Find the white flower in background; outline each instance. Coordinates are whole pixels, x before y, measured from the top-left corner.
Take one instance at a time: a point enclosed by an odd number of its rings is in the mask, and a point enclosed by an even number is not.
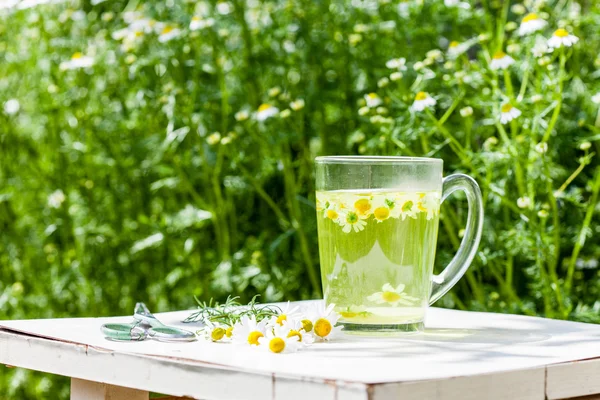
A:
[[[461,43],[457,41],[452,41],[449,45],[447,52],[449,57],[452,58],[456,58],[461,55],[465,53],[470,47],[470,43],[468,42]]]
[[[406,71],[407,67],[406,66],[406,59],[404,58],[395,58],[397,59],[392,59],[387,61],[386,63],[386,67],[390,69],[392,69],[400,71]]]
[[[301,345],[299,335],[288,335],[290,330],[280,326],[276,326],[266,331],[266,335],[259,338],[258,341],[260,349],[274,353],[287,353],[296,352]]]
[[[358,213],[354,211],[344,212],[341,211],[337,213],[339,216],[337,222],[343,227],[342,231],[345,233],[349,233],[353,230],[357,232],[364,230],[366,223],[362,217]]]
[[[439,62],[443,61],[443,54],[441,50],[437,49],[435,49],[428,51],[426,54],[426,58],[432,61],[436,61]]]
[[[66,199],[66,197],[63,191],[59,189],[51,193],[48,197],[47,203],[49,207],[57,209],[60,208],[63,203]]]
[[[418,300],[417,298],[407,295],[409,294],[404,293],[405,285],[401,283],[395,288],[389,283],[387,283],[382,286],[382,291],[374,293],[366,298],[368,300],[377,304],[388,304],[392,306],[396,306],[399,304],[409,306],[414,305]]]
[[[371,109],[368,107],[364,106],[364,107],[359,108],[358,113],[360,116],[364,116],[368,114],[369,114]]]
[[[468,117],[473,115],[473,108],[469,106],[460,109],[460,115],[464,118]]]
[[[525,16],[522,20],[520,27],[519,25],[518,33],[520,36],[524,36],[542,29],[547,25],[547,22],[539,17],[536,13],[530,13]]]
[[[511,65],[515,63],[514,59],[502,51],[497,51],[493,56],[490,64],[490,68],[495,70],[502,69],[502,70],[506,69]]]
[[[193,16],[189,26],[189,30],[193,31],[205,29],[213,26],[215,22],[214,19],[210,18],[204,19],[202,17],[198,16]]]
[[[548,144],[545,142],[539,142],[535,147],[535,151],[539,153],[540,154],[544,154],[547,152],[548,148]]]
[[[244,121],[248,119],[249,117],[249,112],[245,110],[241,110],[235,114],[235,119],[238,121]]]
[[[312,331],[316,339],[325,340],[329,340],[340,334],[343,327],[337,327],[335,326],[340,317],[339,314],[334,311],[335,305],[331,304],[325,309],[325,302],[319,302],[310,315],[310,321],[312,324]]]
[[[261,121],[261,122],[266,120],[279,114],[279,109],[276,107],[266,103],[260,105],[256,114],[256,120]]]
[[[414,111],[420,112],[429,107],[432,107],[436,105],[436,100],[427,93],[421,91],[416,94],[415,99],[411,108]]]
[[[579,37],[569,34],[567,30],[560,28],[554,32],[553,36],[549,39],[547,43],[549,47],[554,48],[559,48],[563,46],[570,47],[579,41]]]
[[[525,196],[517,199],[517,205],[518,207],[523,209],[532,207],[531,206],[531,200],[529,197]]]
[[[521,115],[521,111],[509,103],[506,103],[501,106],[501,108],[500,123],[505,124],[517,118]]]
[[[536,58],[540,58],[544,56],[546,54],[552,51],[548,46],[545,40],[541,41],[541,40],[537,41],[536,42],[532,49],[532,53]]]
[[[219,143],[221,139],[221,134],[218,132],[214,132],[207,137],[207,143],[211,145],[215,145]]]
[[[291,306],[291,303],[288,301],[286,305],[281,308],[281,312],[277,315],[271,317],[268,323],[269,325],[274,326],[276,325],[283,326],[284,322],[289,320],[293,320],[299,317],[299,306]]]
[[[70,70],[75,69],[86,68],[91,67],[94,63],[94,57],[84,55],[80,52],[75,52],[69,61],[65,61],[60,64],[59,68],[62,70]]]
[[[298,111],[304,108],[305,106],[305,101],[302,99],[298,99],[290,103],[290,108],[295,111]]]
[[[216,9],[219,14],[224,15],[230,14],[232,11],[232,7],[231,3],[225,1],[221,1],[217,3]]]
[[[289,109],[285,109],[281,111],[279,115],[282,119],[285,119],[291,116],[291,110]]]
[[[484,150],[486,151],[490,151],[492,150],[494,146],[498,144],[498,139],[495,137],[491,137],[487,139],[486,139],[483,145]]]
[[[364,96],[364,97],[367,107],[371,108],[375,108],[382,104],[383,103],[380,97],[375,93],[370,93]]]
[[[4,104],[4,113],[8,115],[13,115],[17,113],[20,109],[20,104],[18,100],[16,99],[8,99]]]
[[[176,38],[180,36],[182,32],[181,29],[180,29],[175,26],[165,26],[161,31],[158,38],[159,42],[164,43],[165,43]]]
[[[240,321],[235,324],[233,328],[232,341],[237,344],[241,344],[253,346],[259,346],[259,339],[265,336],[267,319],[257,322],[254,316],[251,317],[243,316]]]
[[[21,0],[5,0],[2,2],[0,2],[0,10],[4,9],[8,9],[16,6],[20,1]]]
[[[593,96],[592,96],[591,100],[596,104],[600,104],[600,92],[597,93]]]
[[[397,71],[390,74],[390,80],[393,81],[398,81],[398,80],[402,79],[403,76],[402,72]]]

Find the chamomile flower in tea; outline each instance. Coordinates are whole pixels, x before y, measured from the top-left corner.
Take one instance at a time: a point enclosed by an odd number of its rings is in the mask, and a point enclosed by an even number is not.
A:
[[[395,288],[389,283],[385,283],[382,287],[381,291],[374,293],[366,298],[368,300],[377,304],[388,304],[392,306],[396,306],[399,304],[410,306],[416,305],[419,301],[419,299],[415,297],[409,295],[404,292],[406,285],[400,283]]]

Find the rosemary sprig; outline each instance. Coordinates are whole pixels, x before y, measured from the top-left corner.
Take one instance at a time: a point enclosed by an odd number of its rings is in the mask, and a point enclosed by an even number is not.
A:
[[[208,303],[199,300],[198,298],[194,297],[198,305],[198,310],[186,318],[183,322],[187,323],[196,322],[215,322],[226,325],[232,326],[244,316],[254,317],[257,322],[270,317],[275,316],[281,313],[281,309],[277,306],[271,305],[260,305],[256,299],[260,296],[256,294],[247,305],[242,305],[238,300],[240,296],[228,296],[227,300],[223,303],[213,302],[212,298]]]

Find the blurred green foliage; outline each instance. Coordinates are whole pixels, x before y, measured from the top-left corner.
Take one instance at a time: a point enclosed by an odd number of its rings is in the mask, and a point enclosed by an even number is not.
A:
[[[193,307],[193,297],[223,299],[232,292],[246,301],[258,292],[264,301],[305,299],[320,295],[312,159],[319,154],[417,155],[444,158],[446,173],[465,172],[479,180],[485,198],[486,228],[479,255],[467,275],[439,305],[455,308],[519,313],[600,322],[597,205],[600,176],[595,155],[599,148],[600,8],[599,2],[582,0],[469,1],[367,0],[94,1],[5,0],[0,7],[0,176],[0,319],[117,315],[130,313],[136,301],[145,301],[154,312]],[[9,398],[67,398],[66,380],[20,370],[0,371],[0,393]],[[460,242],[465,205],[460,198],[443,206],[437,263],[440,268],[449,261]],[[553,50],[544,45],[559,27],[580,38],[578,44]],[[537,32],[521,36],[518,27],[528,11],[548,23]],[[438,103],[422,112],[409,108],[418,92],[428,92]],[[503,50],[516,61],[506,71],[490,67]],[[523,113],[507,125],[500,122],[504,104],[510,104]]]

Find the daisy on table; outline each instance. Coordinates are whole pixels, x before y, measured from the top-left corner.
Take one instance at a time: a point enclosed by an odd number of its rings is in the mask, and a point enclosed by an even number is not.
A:
[[[308,312],[309,320],[312,324],[312,331],[316,339],[327,341],[339,335],[343,327],[337,327],[335,326],[341,316],[334,311],[335,305],[331,304],[327,307],[325,307],[325,301],[319,303]]]
[[[542,29],[547,25],[547,22],[539,17],[536,13],[530,13],[525,16],[522,20],[520,27],[519,25],[518,33],[520,36],[524,36]]]
[[[498,51],[494,54],[490,64],[490,68],[494,70],[499,70],[497,69],[504,70],[510,66],[515,63],[514,59],[502,51]]]
[[[257,322],[254,316],[251,317],[243,316],[240,321],[235,324],[233,328],[232,339],[233,343],[254,346],[259,346],[259,339],[265,337],[266,332],[267,319]]]
[[[566,47],[570,47],[579,41],[578,37],[569,33],[565,28],[561,28],[556,30],[551,38],[547,42],[549,47],[554,49],[559,48],[564,46]]]
[[[416,94],[415,99],[411,108],[414,111],[420,112],[426,109],[426,108],[435,106],[437,101],[433,98],[426,92],[421,91]]]
[[[285,321],[293,320],[299,316],[299,306],[292,306],[289,300],[286,305],[282,307],[279,314],[270,318],[268,325],[273,326],[277,325],[282,326],[284,325]]]
[[[501,107],[500,121],[503,125],[517,118],[522,114],[521,111],[508,102],[504,103]]]
[[[274,353],[289,353],[296,352],[301,345],[300,340],[300,335],[289,335],[290,330],[280,326],[276,326],[267,330],[265,335],[258,338],[259,348],[262,350]]]

